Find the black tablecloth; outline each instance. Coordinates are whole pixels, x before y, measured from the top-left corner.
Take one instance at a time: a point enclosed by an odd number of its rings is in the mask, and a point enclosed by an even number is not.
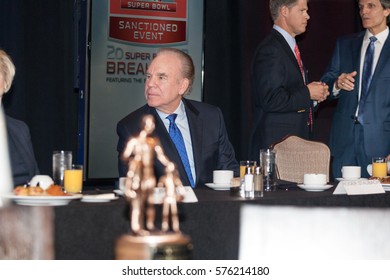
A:
[[[272,192],[265,192],[264,197],[251,200],[247,200],[231,195],[229,191],[217,191],[206,188],[194,189],[199,201],[195,203],[179,203],[180,225],[182,232],[191,237],[193,245],[192,259],[237,259],[238,255],[240,207],[244,204],[305,206],[312,207],[318,206],[333,207],[390,207],[390,191],[384,194],[351,196],[345,195],[333,195],[334,187],[326,191],[320,192],[308,192],[292,186],[288,191],[279,190]],[[100,259],[109,260],[115,258],[115,242],[121,235],[130,233],[129,218],[129,205],[121,196],[119,199],[108,203],[86,203],[79,201],[73,201],[67,206],[55,207],[55,259]]]

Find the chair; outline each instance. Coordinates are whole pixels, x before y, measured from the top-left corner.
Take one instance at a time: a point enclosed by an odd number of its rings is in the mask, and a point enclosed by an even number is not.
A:
[[[317,173],[326,174],[327,178],[327,182],[329,182],[330,152],[328,146],[320,142],[306,140],[296,136],[290,135],[284,138],[280,141],[271,145],[271,148],[276,151],[276,162],[279,178],[279,179],[299,183],[303,183],[303,178],[305,173]]]

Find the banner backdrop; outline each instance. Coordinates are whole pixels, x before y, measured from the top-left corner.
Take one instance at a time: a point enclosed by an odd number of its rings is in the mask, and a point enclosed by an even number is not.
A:
[[[91,27],[89,105],[88,137],[87,144],[88,150],[87,179],[114,178],[118,177],[116,148],[117,142],[116,125],[118,121],[129,113],[145,104],[144,91],[145,76],[148,65],[158,49],[162,47],[174,47],[189,53],[195,62],[196,76],[193,88],[188,98],[202,100],[202,71],[203,49],[203,0],[165,0],[161,1],[117,0],[91,2]]]

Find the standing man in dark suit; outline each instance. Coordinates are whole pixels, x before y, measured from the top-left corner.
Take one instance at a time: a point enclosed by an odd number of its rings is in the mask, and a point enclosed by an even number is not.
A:
[[[390,0],[358,0],[363,27],[367,30],[358,33],[343,37],[337,40],[333,56],[327,69],[321,80],[328,84],[332,92],[331,98],[338,98],[338,104],[334,114],[329,145],[333,156],[332,170],[334,178],[341,177],[341,169],[343,165],[360,165],[362,169],[362,177],[368,177],[367,166],[374,156],[386,156],[390,154],[390,44],[388,23],[390,11]]]
[[[313,124],[312,113],[313,101],[321,102],[329,95],[328,88],[325,84],[318,82],[309,83],[306,74],[295,39],[297,35],[304,33],[309,19],[307,0],[269,0],[270,11],[274,24],[273,29],[267,37],[261,42],[256,51],[252,64],[252,81],[254,110],[253,115],[254,119],[249,150],[249,157],[253,160],[259,160],[259,150],[268,148],[273,143],[290,134],[308,139]]]
[[[158,137],[166,156],[175,163],[182,181],[184,185],[196,187],[212,181],[213,170],[221,169],[232,170],[238,175],[239,166],[235,158],[235,152],[229,140],[225,126],[223,116],[219,108],[211,105],[183,98],[191,89],[194,78],[194,65],[190,56],[180,50],[172,48],[165,48],[158,51],[156,56],[152,61],[147,71],[145,86],[145,96],[147,104],[133,112],[118,122],[117,131],[119,138],[117,149],[118,157],[119,176],[126,176],[128,169],[127,163],[122,161],[121,156],[130,138],[140,134],[143,117],[148,114],[153,115],[155,120],[155,129],[151,136]],[[183,160],[169,134],[172,120],[169,120],[172,116],[184,139],[185,149],[188,159]],[[156,160],[154,164],[156,176],[160,177],[164,172],[164,166]]]

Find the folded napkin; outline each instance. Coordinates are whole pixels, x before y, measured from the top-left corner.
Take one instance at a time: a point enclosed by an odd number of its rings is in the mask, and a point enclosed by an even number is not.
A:
[[[84,195],[83,198],[91,199],[95,199],[99,200],[104,199],[110,200],[108,199],[115,199],[115,194],[113,193],[107,193],[105,194],[89,195]]]
[[[333,193],[334,194],[360,195],[374,194],[385,193],[385,191],[381,184],[378,180],[354,180],[350,181],[343,181],[339,182],[336,188]]]
[[[44,190],[48,189],[50,186],[54,184],[54,182],[50,176],[46,175],[36,175],[29,181],[30,186],[39,186]]]

